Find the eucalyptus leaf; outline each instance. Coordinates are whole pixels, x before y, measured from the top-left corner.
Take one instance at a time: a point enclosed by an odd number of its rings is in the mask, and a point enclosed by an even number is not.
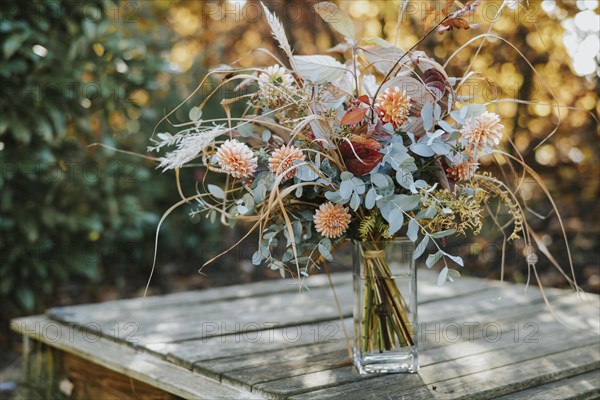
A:
[[[388,187],[389,183],[389,182],[383,174],[379,173],[373,173],[375,174],[371,174],[371,182],[376,186],[380,188]]]
[[[215,185],[211,184],[208,184],[207,187],[210,194],[214,197],[218,199],[224,199],[225,195],[223,190],[219,187]]]
[[[372,187],[373,188],[370,188],[365,197],[365,202],[364,200],[365,208],[366,208],[370,210],[375,206],[377,198],[377,194],[376,189]]]
[[[432,103],[427,103],[423,105],[421,112],[421,117],[423,121],[423,126],[426,132],[430,132],[434,125],[433,107],[434,108]]]
[[[444,253],[441,250],[437,252],[428,256],[426,260],[426,267],[428,268],[432,268],[442,257]]]
[[[415,251],[413,254],[413,260],[415,260],[419,258],[425,251],[429,242],[429,236],[425,235],[419,244],[415,247]]]
[[[396,233],[401,229],[404,222],[404,216],[401,210],[397,209],[393,209],[388,215],[387,221],[388,221],[390,227],[389,228],[389,233],[390,235],[394,235]]]
[[[361,204],[361,200],[360,195],[357,194],[359,193],[354,192],[351,198],[350,203],[350,207],[355,211],[359,208]]]
[[[349,180],[345,180],[347,181],[342,181],[340,185],[339,193],[342,199],[346,200],[351,198],[353,191],[353,186],[351,181]]]
[[[448,274],[448,267],[444,267],[440,272],[438,276],[438,280],[437,282],[438,286],[441,286],[446,282]]]
[[[441,238],[449,236],[455,233],[455,230],[453,229],[449,229],[442,231],[433,233],[431,236],[434,238]]]
[[[423,157],[431,157],[435,155],[435,153],[432,149],[430,145],[429,147],[426,143],[416,143],[410,146],[410,150],[414,153]]]
[[[255,265],[260,265],[262,261],[263,258],[261,253],[259,249],[258,251],[254,252],[252,256],[252,264]]]
[[[438,121],[438,125],[445,131],[449,133],[455,132],[457,130],[447,122],[443,120],[439,120],[441,121]]]
[[[194,107],[190,109],[189,113],[189,117],[191,121],[196,122],[200,120],[202,116],[202,110],[198,107]]]
[[[270,139],[272,135],[270,131],[268,130],[264,130],[262,134],[261,133],[261,138],[264,142],[268,142]]]
[[[464,263],[463,259],[459,256],[454,256],[446,253],[445,255],[457,264],[461,266],[462,267],[464,267]]]
[[[407,230],[407,236],[413,243],[417,242],[419,229],[420,227],[418,223],[415,219],[410,219]]]

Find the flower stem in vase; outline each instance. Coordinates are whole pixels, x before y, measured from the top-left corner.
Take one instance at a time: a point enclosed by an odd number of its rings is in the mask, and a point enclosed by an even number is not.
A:
[[[368,352],[379,351],[380,353],[392,350],[398,342],[400,347],[413,346],[412,330],[407,315],[407,306],[397,286],[387,263],[384,249],[363,249],[364,271],[364,281],[365,287],[363,299],[362,338],[362,350]]]

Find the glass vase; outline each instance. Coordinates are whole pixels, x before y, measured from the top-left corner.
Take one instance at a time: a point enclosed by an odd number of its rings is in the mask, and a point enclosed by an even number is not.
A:
[[[413,259],[414,244],[407,239],[379,242],[353,241],[354,299],[354,363],[360,374],[396,373],[403,372],[415,373],[419,370],[418,357],[416,269]]]

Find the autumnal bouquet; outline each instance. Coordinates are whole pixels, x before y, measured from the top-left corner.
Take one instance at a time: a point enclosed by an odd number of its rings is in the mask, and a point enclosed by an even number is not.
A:
[[[509,240],[524,236],[526,262],[533,267],[538,260],[531,242],[534,235],[527,224],[519,194],[502,177],[480,170],[480,159],[502,157],[533,174],[520,158],[498,148],[504,134],[501,118],[489,109],[490,104],[473,104],[458,94],[464,78],[450,77],[442,65],[416,48],[405,51],[380,38],[357,39],[351,19],[333,3],[323,2],[316,5],[315,9],[345,40],[332,50],[349,57],[344,63],[330,55],[294,55],[279,20],[263,5],[264,13],[287,60],[277,60],[271,67],[236,69],[225,65],[209,75],[221,78],[220,86],[235,83],[235,96],[221,100],[228,117],[221,119],[204,118],[202,110],[208,99],[188,112],[190,119],[177,134],[156,133],[151,151],[173,148],[160,158],[160,167],[166,170],[202,165],[209,172],[222,175],[224,185],[198,183],[194,196],[184,196],[176,206],[192,202],[213,222],[217,217],[227,226],[241,220],[251,224],[245,237],[258,230],[260,240],[251,262],[302,279],[332,256],[335,249],[346,240],[382,244],[404,236],[415,244],[414,260],[428,253],[425,263],[430,268],[442,263],[438,283],[452,281],[461,275],[452,265],[463,266],[463,259],[444,250],[439,240],[451,235],[479,234],[484,219],[489,216]],[[370,296],[364,300],[363,325],[368,326],[362,339],[365,350],[411,345],[411,328],[406,320],[406,303],[391,279],[383,279],[382,284],[365,283]],[[474,11],[479,1],[450,13],[450,2],[442,20],[431,32],[470,28],[464,17]],[[383,257],[365,257],[367,273],[385,278],[390,271]],[[246,105],[243,114],[235,117],[229,109],[234,102]],[[380,321],[376,309],[381,302],[388,307],[388,318]],[[372,256],[383,248],[368,248]]]

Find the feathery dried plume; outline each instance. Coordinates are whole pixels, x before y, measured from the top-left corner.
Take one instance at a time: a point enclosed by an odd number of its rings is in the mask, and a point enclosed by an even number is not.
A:
[[[279,19],[273,14],[269,10],[261,1],[261,4],[265,13],[265,16],[271,28],[273,37],[279,42],[281,48],[285,53],[289,59],[293,67],[294,63],[293,54],[288,40],[283,27]]]
[[[162,147],[176,145],[176,150],[168,153],[163,157],[160,158],[160,163],[158,167],[167,170],[180,168],[197,157],[208,146],[214,142],[215,138],[223,134],[227,131],[223,126],[217,126],[211,129],[187,134],[173,135],[161,133],[157,135],[162,141],[153,141],[157,144],[149,150],[160,150]]]

